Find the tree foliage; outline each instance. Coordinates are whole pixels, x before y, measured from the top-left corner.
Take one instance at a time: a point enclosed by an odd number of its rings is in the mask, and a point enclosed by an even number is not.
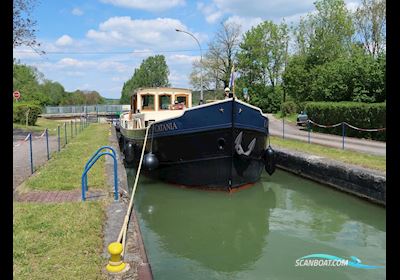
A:
[[[203,73],[203,81],[209,90],[213,85],[217,91],[221,86],[224,88],[228,86],[232,67],[234,63],[239,46],[240,40],[240,32],[241,28],[240,25],[226,21],[221,23],[219,28],[212,41],[208,45],[208,50],[203,59],[203,64],[201,65],[194,63],[194,67],[191,76],[191,83],[195,89],[200,89],[200,70],[202,65]]]
[[[18,102],[13,104],[13,122],[16,123],[25,124],[32,125],[30,126],[35,125],[36,122],[39,116],[42,112],[42,108],[40,106],[33,103],[22,102]]]
[[[143,87],[165,87],[169,86],[168,76],[169,74],[169,70],[163,55],[158,55],[154,56],[151,56],[142,61],[140,67],[135,69],[133,76],[129,80],[124,83],[120,100],[120,104],[130,103],[130,97],[136,89]]]
[[[354,33],[354,28],[351,14],[347,9],[343,0],[320,0],[315,2],[316,13],[308,14],[307,17],[302,19],[297,29],[295,29],[295,36],[298,50],[300,50],[300,53],[307,56],[307,63],[309,66],[320,65],[331,61],[343,56],[348,56],[351,49],[352,41],[352,37]]]
[[[290,59],[284,77],[284,88],[289,95],[299,102],[306,101],[339,101],[376,102],[382,102],[386,100],[385,79],[385,75],[386,57],[383,55],[376,59],[366,53],[358,47],[355,47],[350,58],[341,57],[337,59],[321,65],[318,65],[312,68],[308,68],[303,56],[295,56]]]
[[[31,47],[37,47],[41,45],[36,41],[36,31],[35,27],[37,22],[32,18],[31,13],[35,5],[36,0],[14,0],[13,3],[13,48],[23,45]]]
[[[281,103],[287,98],[298,104],[307,101],[348,101],[372,103],[386,101],[386,87],[385,76],[386,72],[385,35],[386,27],[385,0],[363,0],[359,8],[354,13],[347,9],[344,0],[318,0],[314,3],[316,11],[303,17],[297,25],[292,25],[293,36],[289,36],[289,29],[285,21],[277,24],[270,21],[265,21],[246,32],[240,41],[239,36],[239,26],[224,22],[211,43],[202,64],[194,61],[191,82],[195,88],[199,88],[199,72],[203,66],[203,83],[206,89],[217,88],[221,85],[228,86],[229,77],[233,63],[239,75],[235,83],[235,92],[238,97],[242,97],[243,88],[247,88],[250,98],[250,102],[268,112],[274,112],[281,109]]]
[[[193,61],[192,66],[192,71],[190,75],[190,82],[194,89],[199,90],[201,89],[201,83],[202,81],[203,90],[215,90],[222,89],[223,85],[220,76],[220,71],[218,70],[218,66],[215,62],[217,61],[212,59],[207,55],[202,59],[202,63],[199,61]],[[202,74],[202,79],[201,77]]]
[[[282,92],[280,86],[287,56],[288,40],[288,28],[285,22],[279,24],[275,24],[271,21],[264,21],[244,34],[237,57],[237,68],[239,69],[240,77],[236,88],[238,93],[242,93],[243,87],[247,87],[251,97],[250,102],[269,112],[274,112],[278,110],[280,106],[280,102]]]
[[[376,58],[385,49],[386,43],[386,0],[362,0],[362,4],[357,9],[354,16],[356,29],[363,45],[366,51],[371,55]]]
[[[315,3],[318,12],[303,19],[294,31],[296,46],[296,53],[291,55],[283,77],[284,81],[283,86],[286,93],[298,102],[307,101],[336,101],[381,102],[386,100],[385,79],[386,55],[382,52],[375,55],[365,47],[365,42],[357,40],[361,37],[357,36],[354,22],[359,21],[360,9],[353,16],[346,8],[343,0],[320,0]],[[370,23],[370,29],[375,24]],[[369,30],[373,33],[373,29]]]
[[[74,92],[66,92],[63,86],[59,83],[45,79],[44,75],[34,67],[27,65],[16,63],[13,64],[13,89],[18,90],[21,94],[19,102],[28,102],[43,106],[48,105],[81,105],[85,104],[89,105],[96,104],[104,104],[104,99],[97,91],[83,91],[77,90]]]

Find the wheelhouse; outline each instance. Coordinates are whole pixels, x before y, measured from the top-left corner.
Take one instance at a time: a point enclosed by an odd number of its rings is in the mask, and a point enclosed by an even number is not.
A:
[[[148,121],[159,121],[164,119],[176,117],[182,114],[185,109],[192,107],[192,94],[190,89],[178,88],[156,87],[158,88],[141,88],[134,92],[131,97],[131,101],[130,103],[131,107],[129,112],[124,114],[121,117],[123,128],[132,129],[141,129],[147,126]]]

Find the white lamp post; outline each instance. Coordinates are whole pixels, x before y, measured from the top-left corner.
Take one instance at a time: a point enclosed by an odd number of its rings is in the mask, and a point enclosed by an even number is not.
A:
[[[200,97],[200,104],[203,104],[203,76],[202,71],[203,73],[202,67],[203,69],[202,60],[202,49],[200,44],[197,38],[192,34],[186,31],[178,29],[174,29],[178,32],[182,32],[185,33],[189,35],[196,40],[197,43],[200,49],[201,59],[200,58],[201,67],[200,80],[201,78],[200,84],[201,88]]]

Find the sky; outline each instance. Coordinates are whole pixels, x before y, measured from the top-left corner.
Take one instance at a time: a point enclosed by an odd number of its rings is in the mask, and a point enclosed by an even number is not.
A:
[[[200,59],[201,54],[205,54],[208,44],[213,38],[221,23],[227,21],[240,24],[243,33],[266,19],[279,24],[284,18],[286,23],[295,24],[299,19],[314,10],[313,0],[204,0],[198,1],[180,0],[38,0],[31,16],[37,21],[37,39],[41,44],[40,50],[46,51],[46,55],[38,55],[32,48],[20,47],[14,49],[14,56],[22,63],[36,67],[47,79],[61,83],[66,91],[85,90],[97,90],[103,97],[119,99],[123,85],[133,74],[135,68],[138,68],[143,60],[152,55],[164,54],[170,72],[169,81],[172,87],[191,88],[189,77],[192,67],[192,62]],[[360,0],[345,0],[347,7],[353,10],[359,5]],[[184,30],[194,35],[200,43],[201,50],[195,40],[187,34],[175,31],[175,29]]]

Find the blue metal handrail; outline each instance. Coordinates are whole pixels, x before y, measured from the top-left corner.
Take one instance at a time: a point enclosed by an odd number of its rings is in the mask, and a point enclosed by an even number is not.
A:
[[[98,150],[95,154],[88,162],[85,166],[81,179],[82,185],[82,201],[86,201],[86,191],[88,190],[87,179],[87,174],[88,172],[101,156],[105,155],[109,155],[113,158],[114,162],[114,200],[118,201],[118,179],[117,162],[116,155],[114,149],[110,147],[106,146],[98,149]],[[113,153],[107,152],[103,152],[99,154],[100,150],[104,149],[105,148],[111,149]]]
[[[116,152],[115,151],[112,147],[108,146],[103,146],[99,148],[92,156],[88,161],[85,166],[85,170],[86,168],[93,159],[100,151],[104,149],[108,149],[112,151],[113,155],[116,156]]]
[[[108,146],[103,146],[99,148],[92,156],[85,165],[84,170],[85,170],[94,158],[95,158],[98,153],[104,149],[107,149],[111,150],[111,151],[116,158],[116,153],[114,149],[112,147]],[[85,177],[86,191],[88,190],[87,187],[87,176]]]

